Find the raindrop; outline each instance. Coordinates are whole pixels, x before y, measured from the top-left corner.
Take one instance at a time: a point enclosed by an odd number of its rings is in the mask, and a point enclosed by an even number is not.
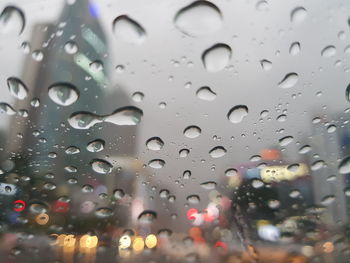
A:
[[[28,90],[23,82],[19,79],[14,77],[11,77],[7,79],[7,85],[10,92],[13,96],[20,100],[22,100],[27,97],[28,91]]]
[[[169,191],[169,190],[164,189],[160,191],[159,194],[160,198],[168,198],[169,194],[170,194]]]
[[[183,179],[184,179],[188,180],[191,176],[191,171],[187,170],[183,172]]]
[[[248,107],[244,105],[238,105],[232,108],[231,108],[227,115],[227,118],[233,123],[240,123],[248,114]]]
[[[216,93],[212,91],[209,87],[202,87],[197,90],[196,94],[199,99],[207,101],[213,101],[216,97]]]
[[[349,174],[350,172],[350,156],[348,156],[344,158],[343,159],[340,163],[338,167],[338,170],[340,174]]]
[[[48,94],[51,100],[55,102],[57,104],[63,106],[68,106],[74,103],[78,100],[79,95],[79,91],[76,87],[69,83],[56,83],[52,85],[51,85],[48,90]]]
[[[16,7],[12,6],[8,6],[3,9],[3,10],[0,15],[0,33],[5,34],[15,34],[19,35],[23,32],[25,25],[25,18],[24,14],[21,10]]]
[[[232,168],[228,169],[225,171],[225,174],[227,177],[236,176],[238,175],[238,171],[236,169]]]
[[[350,197],[350,187],[346,187],[344,190],[344,192],[345,196]]]
[[[222,16],[220,11],[217,6],[212,3],[205,1],[196,1],[191,4],[179,10],[176,15],[174,19],[175,25],[179,30],[187,35],[192,36],[200,36],[210,34],[220,29],[222,22]]]
[[[96,173],[103,174],[107,174],[111,172],[113,168],[112,164],[111,164],[107,161],[99,159],[94,159],[91,163],[92,168]]]
[[[187,157],[190,152],[189,150],[184,148],[185,149],[181,149],[179,152],[179,154],[180,158],[184,158]]]
[[[301,147],[298,152],[300,154],[305,154],[309,152],[310,150],[311,152],[311,146],[309,145],[305,145]]]
[[[32,203],[29,207],[30,212],[34,213],[35,214],[41,214],[46,213],[48,212],[48,208],[46,204],[39,202],[34,202],[36,203]]]
[[[287,169],[291,172],[295,172],[299,169],[300,165],[297,163],[293,164],[292,164],[287,167]]]
[[[95,73],[99,72],[103,70],[103,65],[101,61],[93,61],[93,62],[89,64],[89,68],[91,72]]]
[[[291,136],[287,136],[282,138],[279,140],[279,142],[280,146],[284,147],[291,143],[292,142],[294,138]]]
[[[39,50],[36,50],[32,52],[32,58],[36,61],[42,61],[44,57],[44,56],[43,52]]]
[[[227,152],[225,148],[221,146],[216,146],[218,147],[215,147],[209,151],[210,156],[213,158],[218,158],[223,157],[226,153]]]
[[[292,10],[291,15],[291,22],[295,24],[299,24],[303,22],[306,19],[307,13],[306,9],[303,7],[296,7],[296,8]]]
[[[325,166],[325,162],[323,160],[320,160],[313,162],[311,166],[311,170],[314,171],[316,171],[324,167]]]
[[[56,185],[53,183],[47,182],[49,183],[45,183],[43,186],[44,189],[48,190],[52,190],[56,189]]]
[[[15,115],[16,113],[16,112],[13,108],[13,107],[6,103],[2,103],[4,102],[0,103],[0,113],[6,113],[8,115]]]
[[[138,221],[142,224],[149,224],[154,222],[157,218],[157,213],[153,211],[149,210],[146,210],[142,212],[138,217]]]
[[[165,163],[165,161],[161,159],[154,159],[150,161],[149,162],[148,164],[151,168],[156,169],[160,169],[164,167]]]
[[[258,1],[256,4],[256,9],[259,11],[267,11],[269,9],[269,5],[268,4],[265,0],[260,0],[262,1]]]
[[[212,181],[206,181],[208,182],[204,182],[200,184],[202,188],[206,189],[207,190],[211,190],[215,189],[216,185],[216,182]]]
[[[269,208],[274,209],[276,209],[280,207],[280,201],[278,200],[269,200],[268,203]]]
[[[301,50],[300,43],[298,42],[293,42],[290,47],[289,50],[290,55],[294,56],[299,54]]]
[[[294,87],[297,83],[299,79],[299,78],[298,74],[294,73],[288,73],[278,84],[279,87],[284,89],[289,88],[290,88]]]
[[[144,96],[145,95],[141,92],[136,92],[132,94],[132,99],[136,102],[141,102],[143,100]]]
[[[79,170],[75,167],[73,166],[67,166],[63,168],[65,169],[64,170],[68,172],[69,173],[75,173]]]
[[[335,200],[336,199],[334,195],[329,195],[325,196],[321,201],[321,204],[325,206],[327,206],[333,203]]]
[[[78,147],[72,146],[70,146],[66,148],[65,153],[68,155],[72,155],[80,153],[80,149]]]
[[[329,125],[327,128],[327,132],[330,133],[331,133],[335,132],[337,128],[336,125]]]
[[[153,137],[149,139],[148,139],[146,143],[147,148],[150,150],[157,151],[162,149],[164,145],[164,142],[158,137]]]
[[[260,61],[261,67],[262,65],[263,70],[268,71],[272,69],[272,62],[268,60],[264,59]]]
[[[350,84],[349,84],[346,89],[346,100],[350,102]]]
[[[258,189],[264,186],[264,182],[260,180],[254,179],[252,182],[252,186],[256,189]]]
[[[321,52],[321,55],[326,58],[328,58],[332,57],[336,55],[336,50],[335,46],[331,45],[328,45],[330,46],[326,46]]]
[[[200,197],[197,195],[190,195],[187,197],[187,201],[191,204],[198,204],[200,201]]]
[[[88,151],[91,152],[99,152],[103,150],[105,145],[105,141],[101,139],[97,139],[95,140],[94,140],[88,143],[87,148]]]
[[[103,118],[102,118],[97,115],[87,112],[77,112],[79,113],[74,113],[69,117],[68,121],[71,126],[76,129],[88,129],[95,125],[95,124],[103,122]]]
[[[98,208],[95,212],[96,217],[101,218],[107,218],[112,216],[113,215],[113,211],[109,208]]]
[[[297,198],[301,195],[300,191],[295,189],[296,190],[292,190],[289,194],[289,197],[293,198]]]
[[[217,72],[223,70],[228,64],[231,58],[232,52],[231,48],[228,45],[220,43],[213,46],[203,52],[202,58],[203,64],[206,70],[210,72]]]
[[[121,189],[116,189],[113,194],[116,199],[118,200],[122,199],[125,195],[125,192]]]
[[[113,22],[113,29],[114,35],[116,38],[128,43],[135,44],[141,44],[145,39],[146,35],[145,31],[140,24],[126,15],[124,15],[117,17]]]
[[[185,128],[184,132],[183,132],[185,137],[190,138],[195,138],[199,136],[200,136],[201,132],[201,129],[197,126],[187,126],[189,127]]]
[[[66,53],[71,54],[75,54],[78,50],[78,48],[75,42],[71,41],[69,41],[64,45],[64,49]]]

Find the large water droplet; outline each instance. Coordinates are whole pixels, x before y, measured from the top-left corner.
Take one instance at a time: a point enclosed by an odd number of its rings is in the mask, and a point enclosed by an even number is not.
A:
[[[284,89],[289,88],[290,88],[294,87],[297,83],[299,79],[299,78],[298,74],[294,73],[288,73],[278,84],[279,87]]]
[[[0,103],[0,113],[6,113],[8,115],[15,115],[16,113],[16,112],[13,108],[13,107],[6,103],[2,103],[4,102]]]
[[[216,31],[221,28],[222,22],[222,16],[220,10],[213,4],[209,2],[205,1],[196,1],[191,4],[179,10],[174,19],[176,27],[181,31],[186,34],[190,36],[200,36],[212,33]]]
[[[303,7],[296,7],[296,8],[292,10],[291,15],[291,22],[295,24],[299,24],[303,22],[306,19],[307,13],[306,9]]]
[[[148,165],[152,168],[156,169],[160,169],[164,167],[165,163],[165,161],[161,159],[154,159],[150,161],[149,161]]]
[[[210,156],[213,158],[218,158],[223,157],[226,153],[227,152],[225,148],[221,146],[216,146],[218,147],[215,147],[209,151]]]
[[[227,119],[228,118],[230,122],[235,123],[240,123],[248,114],[248,107],[244,105],[238,105],[232,108],[231,108],[227,115]]]
[[[231,48],[228,45],[219,43],[213,46],[203,52],[202,59],[204,66],[208,72],[217,72],[223,70],[228,64],[231,58],[232,52]]]
[[[25,17],[23,12],[19,9],[13,6],[9,6],[5,7],[0,15],[0,33],[9,34],[16,34],[18,35],[22,33],[24,29],[25,23]]]
[[[112,164],[111,164],[107,161],[99,159],[94,159],[91,163],[92,169],[96,172],[100,174],[107,174],[111,172],[113,168]]]
[[[341,161],[339,165],[338,170],[340,174],[349,174],[350,172],[350,156],[345,157],[342,161]]]
[[[63,106],[68,106],[76,102],[79,96],[79,92],[77,88],[71,84],[69,83],[56,83],[49,87],[48,94],[51,100],[55,102],[57,104]]]
[[[93,152],[99,152],[103,150],[105,145],[105,141],[101,139],[97,139],[95,140],[94,140],[88,143],[87,148],[88,151]]]
[[[294,56],[300,53],[301,49],[300,44],[299,42],[293,42],[290,47],[289,51],[290,55],[293,55]]]
[[[88,129],[96,124],[104,122],[108,122],[117,125],[125,126],[130,125],[137,125],[141,120],[143,113],[141,110],[135,107],[125,107],[117,110],[111,114],[103,116],[104,115],[98,115],[88,112],[78,112],[74,113],[69,117],[68,121],[71,126],[76,129]]]
[[[336,55],[336,50],[335,46],[331,45],[328,45],[330,46],[326,46],[321,52],[321,55],[326,58],[328,58],[332,57]]]
[[[201,129],[197,126],[189,126],[185,128],[184,132],[184,136],[188,138],[195,138],[199,136],[200,136],[201,132]]]
[[[207,101],[213,101],[216,97],[216,93],[212,91],[209,87],[202,87],[197,90],[196,94],[199,99]]]
[[[11,77],[7,79],[7,82],[8,88],[11,94],[12,95],[18,99],[22,100],[27,97],[28,91],[28,90],[23,82],[19,79],[14,77]]]
[[[161,150],[164,145],[164,142],[158,137],[153,137],[149,139],[148,139],[146,143],[147,148],[151,150],[156,151]]]
[[[146,35],[145,31],[141,25],[137,22],[129,17],[130,16],[123,15],[118,17],[113,21],[113,29],[114,35],[116,38],[128,43],[135,44],[141,44],[145,39]]]

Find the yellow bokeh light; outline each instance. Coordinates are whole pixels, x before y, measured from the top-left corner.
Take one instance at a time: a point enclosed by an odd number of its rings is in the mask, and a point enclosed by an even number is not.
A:
[[[122,236],[119,240],[119,248],[121,249],[125,249],[130,247],[131,243],[131,238],[127,235]]]
[[[80,239],[79,243],[81,248],[94,248],[96,247],[98,243],[98,239],[97,236],[83,235]]]
[[[36,215],[36,219],[35,219],[37,223],[37,224],[42,225],[43,225],[47,224],[49,220],[49,216],[47,214],[43,213],[41,215],[40,213],[37,217]]]
[[[133,249],[135,253],[141,253],[144,249],[144,241],[142,237],[136,237],[133,242]]]
[[[332,253],[334,250],[334,246],[332,242],[325,242],[323,245],[323,249],[325,253]]]
[[[157,237],[155,235],[151,234],[147,236],[145,240],[145,243],[148,248],[154,248],[157,244]]]

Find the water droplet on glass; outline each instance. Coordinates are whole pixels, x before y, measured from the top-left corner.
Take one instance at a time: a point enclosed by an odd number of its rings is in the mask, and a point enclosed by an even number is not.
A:
[[[287,146],[289,144],[293,141],[294,138],[291,136],[288,136],[284,137],[279,140],[279,144],[283,147]]]
[[[227,152],[225,148],[221,146],[216,146],[218,147],[215,147],[209,151],[210,156],[213,158],[218,158],[223,157],[226,153]]]
[[[68,166],[64,167],[64,170],[68,172],[69,173],[75,173],[79,170],[74,166]]]
[[[306,9],[303,7],[296,7],[296,8],[292,10],[291,15],[291,22],[295,24],[299,24],[303,22],[306,19],[307,13]]]
[[[200,36],[210,34],[220,29],[222,22],[222,16],[220,10],[212,3],[205,1],[196,1],[191,4],[179,10],[176,15],[174,19],[175,25],[179,30],[187,35],[192,36]]]
[[[262,70],[268,71],[272,69],[272,62],[268,60],[264,59],[260,61],[261,67],[264,69]]]
[[[204,182],[200,184],[202,188],[206,189],[207,190],[211,190],[215,189],[216,185],[216,182],[212,181],[206,181],[208,182]]]
[[[185,137],[190,138],[195,138],[199,136],[200,136],[201,132],[201,129],[197,126],[189,126],[185,128],[184,132],[183,132]]]
[[[3,34],[16,34],[18,35],[22,33],[24,29],[25,23],[25,17],[23,12],[19,9],[13,6],[8,6],[3,9],[3,10],[0,15],[0,33]]]
[[[107,174],[111,172],[113,168],[112,164],[111,164],[107,161],[99,159],[94,159],[91,163],[92,168],[96,173],[103,174]]]
[[[112,216],[113,215],[113,211],[109,208],[98,208],[95,212],[96,217],[101,218],[107,218]]]
[[[154,211],[148,210],[146,210],[142,212],[138,217],[138,221],[142,224],[150,224],[154,222],[157,218],[157,213]]]
[[[74,103],[78,100],[79,95],[79,91],[76,87],[69,83],[56,83],[52,85],[51,85],[48,90],[48,94],[51,100],[55,102],[57,104],[63,106],[68,106]]]
[[[188,180],[191,176],[191,174],[192,176],[191,171],[187,170],[183,172],[183,179]]]
[[[148,165],[152,168],[156,169],[160,169],[164,167],[165,163],[165,161],[161,159],[154,159],[150,161],[149,161]]]
[[[227,115],[227,119],[228,118],[230,122],[235,123],[240,123],[248,114],[248,107],[244,105],[238,105],[232,108],[231,108]]]
[[[36,61],[42,61],[44,57],[44,56],[43,52],[39,50],[36,50],[32,52],[32,58]]]
[[[279,87],[284,89],[289,88],[290,88],[294,87],[297,83],[299,79],[299,78],[298,74],[294,73],[288,73],[278,84]]]
[[[148,139],[146,143],[147,148],[150,150],[156,151],[161,150],[164,145],[164,142],[158,137],[153,137],[149,139]]]
[[[11,77],[7,79],[7,85],[9,90],[11,94],[12,95],[18,99],[22,100],[27,97],[28,91],[28,90],[24,83],[19,79],[14,77]]]
[[[105,141],[101,139],[97,139],[95,140],[94,140],[88,143],[87,148],[88,151],[91,152],[99,152],[103,150],[105,145]]]
[[[184,158],[187,157],[190,152],[188,149],[181,149],[179,152],[179,154],[180,158]]]
[[[34,107],[39,107],[40,105],[40,100],[37,98],[33,98],[30,103],[31,106]]]
[[[144,96],[145,95],[141,92],[136,92],[132,94],[132,99],[136,102],[141,102],[143,100]]]
[[[91,72],[95,73],[99,72],[103,70],[103,65],[101,61],[93,61],[93,62],[89,64],[89,68]]]
[[[311,164],[311,169],[312,171],[316,171],[324,167],[325,166],[325,162],[323,160],[319,160],[314,162]]]
[[[290,55],[293,55],[294,56],[299,54],[301,50],[300,43],[298,42],[293,42],[290,47],[289,50]]]
[[[78,147],[72,146],[70,146],[66,148],[65,152],[67,155],[71,155],[80,153],[80,149]]]
[[[123,15],[118,17],[113,21],[113,29],[114,35],[116,38],[128,43],[135,44],[141,44],[145,39],[146,35],[145,31],[141,25],[137,22],[129,17],[130,16]]]
[[[169,194],[170,194],[169,190],[165,189],[164,189],[160,191],[159,194],[160,198],[168,198]]]
[[[332,57],[336,55],[336,50],[335,46],[331,45],[326,47],[321,51],[321,54],[323,57],[328,58]]]
[[[197,90],[196,94],[199,99],[207,101],[213,101],[216,97],[216,93],[212,91],[209,87],[202,87]]]
[[[256,5],[256,9],[259,11],[267,11],[269,9],[269,5],[268,4],[265,0],[261,0],[257,2]]]
[[[231,49],[228,45],[219,43],[213,46],[203,52],[202,59],[204,66],[208,72],[217,72],[223,70],[228,64],[231,58],[232,53]]]
[[[238,171],[236,169],[232,168],[228,169],[225,171],[225,174],[227,177],[236,176],[238,175]]]
[[[347,187],[344,189],[344,193],[346,197],[350,197],[350,187]]]
[[[311,146],[307,145],[305,145],[301,147],[298,152],[300,154],[305,154],[309,152],[310,150],[311,152]]]
[[[197,195],[190,195],[187,197],[187,201],[191,204],[198,204],[200,201],[200,197]]]
[[[335,200],[336,199],[334,195],[329,195],[325,196],[321,201],[321,204],[325,206],[327,206],[333,203]]]
[[[350,156],[348,156],[344,158],[343,159],[340,163],[338,167],[338,170],[340,174],[349,174],[350,172]]]
[[[327,132],[330,133],[331,133],[335,132],[337,128],[336,125],[329,125],[327,128]]]
[[[118,200],[122,199],[125,195],[125,192],[121,189],[116,189],[113,194],[114,197]]]
[[[69,41],[64,45],[64,49],[67,54],[74,54],[78,51],[78,47],[75,42],[71,41]]]
[[[16,113],[16,112],[13,108],[13,107],[6,103],[0,103],[0,113],[6,113],[8,115],[15,115]]]

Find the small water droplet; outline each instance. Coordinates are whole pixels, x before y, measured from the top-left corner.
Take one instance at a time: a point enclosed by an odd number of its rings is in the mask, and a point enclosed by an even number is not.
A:
[[[180,158],[184,158],[187,157],[190,152],[189,150],[184,148],[185,149],[181,149],[179,152],[179,154]]]
[[[12,116],[10,115],[15,115],[16,113],[16,112],[13,108],[13,107],[6,103],[2,103],[4,102],[0,103],[0,113],[7,113],[5,114]]]
[[[298,42],[293,42],[290,47],[289,50],[290,55],[294,56],[299,54],[301,50],[300,43]]]
[[[299,79],[299,78],[298,74],[294,73],[288,73],[278,84],[279,87],[284,89],[289,88],[290,88],[294,87],[297,83]]]
[[[7,85],[10,92],[13,96],[20,100],[22,100],[27,97],[28,91],[28,90],[24,83],[19,79],[14,77],[11,77],[7,79]]]
[[[57,104],[63,106],[67,106],[71,105],[77,101],[79,96],[79,92],[77,88],[71,84],[69,83],[56,83],[52,85],[51,85],[48,90],[48,94],[51,100],[53,101]]]
[[[0,33],[3,34],[15,34],[19,35],[23,32],[25,24],[25,18],[24,14],[21,10],[16,7],[12,6],[8,6],[3,9],[3,10],[0,15]]]
[[[103,174],[107,174],[111,172],[113,168],[112,163],[111,165],[108,161],[99,159],[94,159],[91,163],[92,168],[96,173]]]
[[[216,146],[218,147],[215,147],[209,151],[210,156],[213,158],[218,158],[223,157],[226,153],[227,152],[225,148],[221,146]]]
[[[208,72],[217,72],[223,70],[228,64],[231,58],[232,52],[231,48],[228,45],[220,43],[213,46],[204,51],[202,57],[203,64],[205,68]]]
[[[109,208],[102,207],[104,208],[98,208],[95,212],[96,217],[101,218],[107,218],[112,216],[113,215],[113,211]]]
[[[306,9],[303,7],[296,7],[296,8],[292,10],[291,15],[291,22],[295,24],[299,24],[303,22],[306,19],[307,13]]]
[[[148,210],[146,210],[142,212],[138,217],[138,221],[142,224],[150,224],[154,222],[157,218],[157,213],[154,211]]]
[[[195,138],[201,135],[201,129],[197,126],[189,126],[185,128],[184,132],[183,132],[185,137],[190,138]]]
[[[148,139],[146,143],[147,148],[150,150],[157,151],[162,149],[164,145],[164,142],[158,137],[153,137],[149,139]]]
[[[64,45],[64,49],[67,54],[74,54],[78,51],[78,47],[75,42],[71,41],[69,41]]]
[[[262,65],[263,70],[268,71],[272,69],[272,62],[268,60],[264,59],[260,61],[261,67]]]
[[[113,194],[114,197],[118,200],[122,199],[125,195],[125,192],[121,189],[116,189]]]
[[[212,91],[209,87],[202,87],[197,90],[196,94],[199,99],[207,101],[213,101],[216,97],[216,93]]]
[[[348,157],[343,158],[338,167],[338,170],[340,174],[349,174],[350,172],[350,156],[346,156]]]
[[[190,195],[187,197],[187,201],[191,204],[198,204],[200,201],[200,197],[197,195]]]
[[[139,44],[143,43],[146,37],[146,35],[145,31],[141,25],[137,22],[126,15],[124,15],[117,17],[113,22],[113,29],[114,35],[116,38],[121,40],[127,43],[134,44]]]
[[[220,11],[217,6],[210,2],[206,1],[196,1],[191,4],[179,10],[176,15],[174,19],[175,25],[180,31],[187,35],[192,36],[200,36],[210,34],[220,29],[222,22],[222,16]]]
[[[238,175],[238,171],[236,169],[232,168],[228,169],[225,171],[225,174],[227,177],[236,176]]]
[[[336,199],[334,195],[329,195],[325,196],[321,201],[321,204],[325,206],[327,206],[333,203],[335,200]]]
[[[200,184],[202,188],[206,189],[207,190],[214,190],[216,186],[216,182],[212,181],[206,181],[208,182],[204,182]]]
[[[330,133],[331,133],[335,132],[337,128],[336,125],[329,125],[327,128],[327,132]]]
[[[44,56],[43,52],[39,50],[36,50],[32,52],[32,57],[35,61],[39,61],[38,62],[43,60]]]
[[[70,146],[66,148],[65,152],[67,155],[71,155],[80,153],[80,149],[78,147],[72,146]]]
[[[305,145],[301,147],[298,152],[300,153],[298,154],[305,154],[309,152],[310,150],[311,152],[311,146],[307,145]]]
[[[293,141],[294,138],[291,136],[286,136],[284,137],[279,140],[279,144],[283,147],[287,146],[289,144]]]
[[[184,179],[188,180],[191,176],[191,174],[192,176],[191,171],[187,170],[183,172],[183,179]]]
[[[328,45],[330,46],[326,46],[321,52],[321,55],[326,58],[328,58],[332,57],[336,55],[336,50],[335,46],[331,45]]]
[[[151,168],[156,169],[160,169],[164,167],[165,163],[165,161],[161,159],[154,159],[150,161],[149,162],[148,164]]]
[[[105,141],[101,139],[97,139],[95,140],[94,140],[88,143],[87,148],[88,151],[91,152],[99,152],[103,150],[105,145]]]
[[[324,167],[325,166],[325,162],[323,160],[319,160],[314,162],[311,164],[311,169],[312,171],[316,171]]]
[[[136,102],[141,102],[143,100],[144,96],[145,95],[141,92],[136,92],[132,94],[132,99]]]
[[[230,122],[235,123],[240,123],[248,114],[248,107],[244,105],[238,105],[232,108],[231,108],[227,115],[227,119],[228,118]]]

